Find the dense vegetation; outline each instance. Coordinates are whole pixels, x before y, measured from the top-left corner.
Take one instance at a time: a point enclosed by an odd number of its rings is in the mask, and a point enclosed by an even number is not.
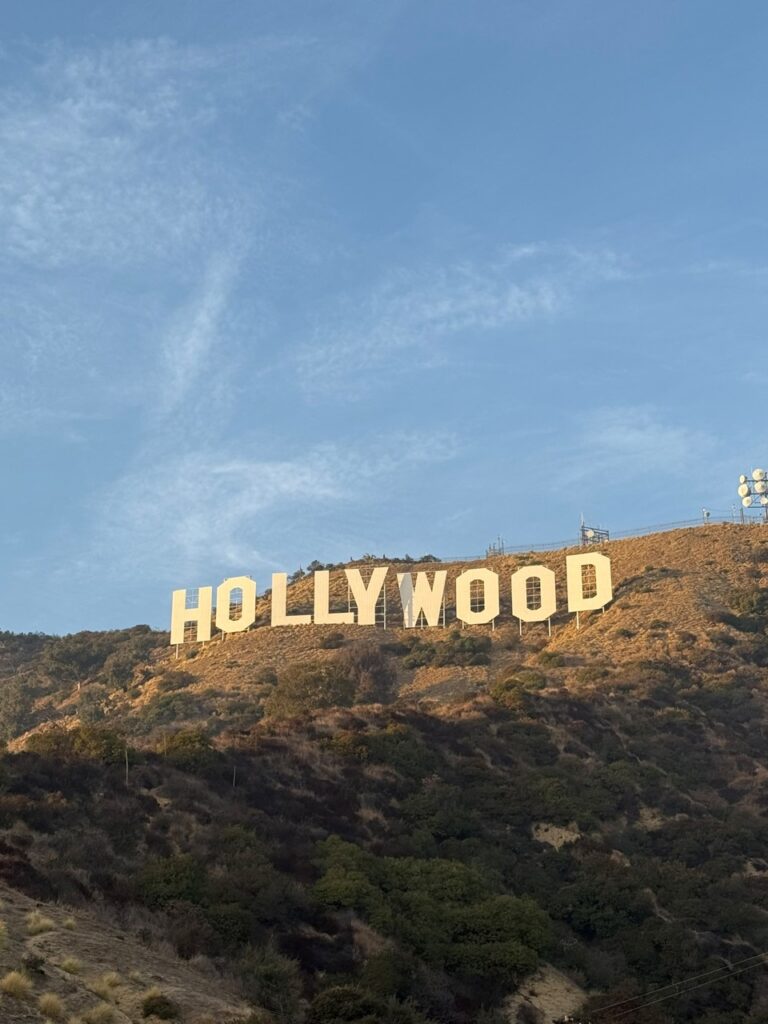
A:
[[[184,958],[205,958],[211,969],[238,978],[261,1023],[460,1024],[501,1022],[503,1000],[542,963],[554,964],[591,993],[583,1012],[596,1022],[766,1024],[768,997],[760,970],[736,973],[638,1010],[642,994],[711,972],[768,948],[768,789],[766,785],[768,606],[763,591],[747,586],[712,611],[708,648],[680,633],[678,655],[611,664],[570,660],[562,651],[521,651],[514,637],[497,640],[507,653],[485,694],[454,706],[415,706],[397,698],[397,679],[417,667],[470,669],[491,660],[491,645],[481,633],[414,634],[381,644],[352,642],[334,633],[319,656],[279,667],[249,667],[240,692],[201,693],[194,661],[156,662],[159,636],[146,628],[62,638],[0,636],[0,718],[8,738],[45,719],[49,725],[0,758],[0,877],[37,898],[83,903],[99,900],[147,942],[169,941]],[[534,1024],[536,1014],[524,1008],[518,1020]]]
[[[124,776],[125,740],[101,723],[39,733],[26,752],[3,757],[0,802],[4,878],[38,896],[76,901],[104,897],[124,916],[137,904],[153,912],[147,936],[168,937],[183,956],[206,955],[223,969],[240,975],[251,998],[281,1021],[300,1020],[307,999],[310,1020],[472,1021],[489,1012],[544,957],[591,987],[615,993],[667,984],[768,947],[768,833],[763,786],[753,773],[765,747],[764,707],[748,672],[718,687],[675,679],[674,669],[654,666],[646,693],[581,701],[566,693],[530,689],[513,708],[487,701],[461,722],[401,709],[337,712],[290,729],[267,724],[216,749],[203,729],[180,730],[157,752],[130,749],[128,786]],[[647,1020],[731,1022],[749,1020],[757,978],[748,975],[699,991]],[[533,837],[537,821],[570,827],[582,836],[559,850]],[[362,955],[356,920],[380,937]],[[659,818],[651,829],[642,820],[650,807]]]

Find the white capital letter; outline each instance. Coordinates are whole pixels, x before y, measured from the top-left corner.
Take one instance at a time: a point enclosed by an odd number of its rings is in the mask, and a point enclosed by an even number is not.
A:
[[[602,608],[612,600],[613,594],[610,559],[601,553],[587,553],[582,555],[571,555],[566,557],[568,611],[574,612],[598,609]],[[585,597],[585,582],[583,570],[585,566],[594,567],[593,587],[589,588],[595,591]]]
[[[314,571],[314,620],[316,624],[350,624],[354,622],[354,612],[330,612],[329,608],[330,598],[330,574],[328,570]]]
[[[298,625],[311,624],[312,616],[308,614],[287,614],[287,573],[272,573],[271,622],[271,626],[284,625]]]
[[[196,622],[196,640],[199,642],[211,640],[212,594],[212,587],[200,587],[198,591],[198,605],[194,608],[186,607],[187,593],[186,589],[174,590],[172,596],[171,645],[181,644],[185,642],[185,626],[187,622]]]
[[[499,615],[500,604],[498,575],[489,569],[480,568],[467,570],[459,575],[456,580],[456,614],[458,619],[467,624],[482,624],[490,622]],[[471,583],[478,580],[483,586],[483,608],[479,611],[472,610],[471,593]]]
[[[256,619],[256,598],[257,594],[255,581],[248,577],[241,576],[226,579],[217,589],[216,604],[216,626],[224,633],[234,633],[246,630]],[[241,616],[237,619],[231,619],[231,604],[232,592],[237,589],[241,590],[242,595]]]
[[[540,565],[522,567],[511,575],[512,606],[513,614],[523,622],[535,622],[544,621],[551,617],[556,610],[556,599],[555,576],[553,571]],[[529,603],[527,582],[532,579],[538,579],[540,594],[540,604],[532,607]]]
[[[447,576],[447,570],[435,570],[434,575],[434,583],[430,586],[427,572],[417,572],[415,584],[411,573],[398,573],[397,577],[403,610],[405,628],[414,628],[422,611],[429,626],[437,626],[441,608]]]
[[[352,596],[357,608],[357,623],[361,625],[375,625],[376,605],[380,596],[388,571],[388,567],[375,567],[366,587],[359,569],[346,569],[345,572]]]

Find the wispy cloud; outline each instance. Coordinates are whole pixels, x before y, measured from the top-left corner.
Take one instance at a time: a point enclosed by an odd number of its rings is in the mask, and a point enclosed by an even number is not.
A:
[[[656,409],[646,406],[615,406],[598,408],[584,417],[577,428],[575,442],[559,455],[563,462],[558,471],[558,477],[565,485],[600,477],[620,482],[635,479],[642,475],[678,473],[682,476],[692,475],[694,466],[699,466],[711,457],[714,440],[704,432],[671,422]]]
[[[215,564],[223,571],[278,565],[287,522],[294,552],[298,533],[304,545],[311,543],[331,511],[344,507],[349,522],[386,480],[424,465],[450,460],[458,450],[453,436],[434,434],[424,436],[392,435],[369,445],[324,444],[287,459],[260,458],[256,442],[237,452],[221,448],[162,454],[147,452],[105,492],[94,510],[93,535],[97,541],[84,558],[78,558],[80,574],[91,575],[94,564],[117,580],[174,578]],[[343,522],[339,521],[339,539],[348,535]]]
[[[212,366],[216,365],[216,344],[221,341],[222,323],[238,272],[238,257],[231,252],[215,254],[209,259],[200,288],[194,290],[194,296],[187,307],[175,314],[162,342],[159,381],[159,399],[156,408],[162,416],[174,411],[201,382],[204,374],[210,375]]]
[[[152,406],[151,426],[178,409],[227,335],[229,305],[242,263],[280,233],[268,196],[281,190],[280,180],[267,166],[247,164],[228,131],[234,114],[247,108],[254,130],[280,130],[282,109],[302,101],[326,72],[327,45],[311,37],[266,37],[225,46],[185,45],[166,39],[131,40],[98,47],[52,44],[17,55],[16,86],[0,89],[0,344],[4,370],[0,390],[0,433],[29,433],[72,422],[83,407],[99,418]]]
[[[297,350],[296,361],[301,380],[310,389],[321,378],[325,387],[363,376],[368,372],[384,368],[397,372],[399,357],[407,350],[409,368],[416,362],[438,362],[446,358],[445,347],[449,339],[514,328],[538,318],[551,318],[563,310],[577,291],[599,281],[614,280],[625,275],[620,259],[613,252],[595,252],[538,243],[509,247],[487,261],[464,261],[448,266],[415,271],[402,270],[385,278],[371,292],[347,297],[340,308],[324,311],[322,326],[315,327],[311,339]]]

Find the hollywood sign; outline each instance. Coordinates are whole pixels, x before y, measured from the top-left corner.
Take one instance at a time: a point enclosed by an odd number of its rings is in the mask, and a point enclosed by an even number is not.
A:
[[[376,610],[384,591],[390,566],[374,567],[367,581],[358,568],[344,568],[350,599],[349,611],[332,611],[330,607],[330,571],[320,570],[314,573],[313,614],[288,612],[288,578],[286,573],[272,573],[271,626],[301,626],[313,624],[357,625],[376,626]],[[201,642],[210,640],[213,622],[225,634],[245,631],[256,621],[256,582],[249,576],[227,578],[216,590],[216,602],[214,614],[213,587],[200,587],[197,592],[197,604],[190,607],[187,589],[173,591],[170,644],[178,645],[192,639]],[[578,616],[583,611],[603,609],[613,598],[610,558],[598,552],[565,556],[567,609]],[[447,569],[396,574],[404,627],[413,628],[421,623],[432,626],[444,624]],[[512,613],[521,624],[549,621],[557,609],[555,572],[543,565],[529,565],[516,570],[509,579]],[[493,624],[500,613],[501,580],[498,573],[483,567],[466,569],[455,578],[455,617],[465,625]],[[194,639],[186,636],[186,626],[191,623],[196,627]]]

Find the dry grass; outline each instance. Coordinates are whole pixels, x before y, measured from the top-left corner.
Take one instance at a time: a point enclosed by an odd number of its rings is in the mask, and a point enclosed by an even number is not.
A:
[[[70,974],[79,974],[82,968],[81,962],[76,957],[66,957],[61,963],[61,969]]]
[[[30,996],[32,989],[32,985],[30,979],[22,973],[17,971],[11,971],[4,976],[0,982],[0,989],[4,994],[16,999],[26,999]]]
[[[154,1015],[159,1017],[164,1020],[175,1019],[179,1016],[179,1011],[174,1001],[164,994],[160,988],[154,986],[146,991],[142,998],[142,1010],[143,1016],[148,1017]]]
[[[100,1003],[86,1011],[82,1015],[83,1024],[111,1024],[115,1020],[113,1007],[105,1003]]]
[[[122,983],[122,979],[120,975],[117,971],[110,971],[102,975],[102,982],[110,989],[120,986]]]
[[[0,951],[6,947],[8,938],[6,922],[0,921]]]
[[[52,993],[46,993],[41,995],[38,1001],[38,1008],[42,1014],[50,1020],[55,1021],[59,1021],[63,1019],[65,1010],[64,1005],[59,997]]]
[[[109,1001],[111,997],[111,990],[109,985],[105,982],[103,978],[99,978],[87,982],[87,988],[104,1001]]]
[[[76,921],[74,917],[67,917],[63,922],[63,927],[68,930],[74,930],[76,926]]]
[[[56,929],[55,922],[38,911],[31,911],[26,917],[26,926],[28,934],[33,936]]]

